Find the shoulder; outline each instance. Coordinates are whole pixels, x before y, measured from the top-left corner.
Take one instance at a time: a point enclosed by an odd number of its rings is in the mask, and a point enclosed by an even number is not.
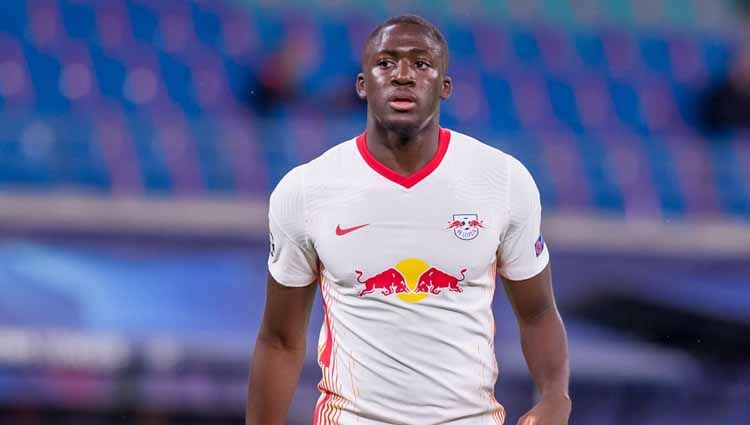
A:
[[[473,184],[490,186],[494,192],[507,200],[508,206],[522,199],[528,198],[532,200],[539,197],[536,184],[531,174],[525,165],[513,155],[470,136],[451,130],[451,149],[454,149],[453,156],[454,170],[461,170],[469,181]]]
[[[471,165],[472,172],[483,174],[487,173],[497,179],[505,180],[512,174],[517,173],[519,169],[527,170],[523,164],[516,158],[512,155],[498,148],[478,139],[456,131],[451,130],[451,149],[453,150],[454,156],[457,160]]]
[[[271,195],[277,192],[298,191],[304,190],[309,184],[336,177],[343,172],[343,165],[350,164],[356,148],[356,139],[349,139],[330,148],[317,157],[307,162],[295,167],[286,173],[279,182]]]
[[[350,168],[356,157],[356,137],[342,142],[341,142],[330,148],[314,159],[300,166],[302,173],[307,184],[311,184],[328,181],[339,178],[351,172]]]
[[[311,172],[316,172],[324,169],[328,169],[333,166],[339,165],[343,162],[349,162],[354,154],[356,153],[356,138],[352,138],[335,145],[324,152],[320,155],[304,165]]]
[[[462,154],[476,155],[476,158],[472,158],[480,161],[490,163],[494,165],[502,165],[507,162],[510,155],[498,148],[476,138],[454,130],[450,130],[451,134],[451,146]]]

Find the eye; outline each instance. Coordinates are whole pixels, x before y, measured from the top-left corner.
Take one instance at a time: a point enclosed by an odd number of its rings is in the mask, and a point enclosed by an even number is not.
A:
[[[419,60],[421,61],[417,61],[415,64],[418,69],[426,69],[430,67],[430,65],[428,62]]]
[[[392,61],[386,59],[382,59],[377,62],[377,66],[383,69],[387,68],[391,65]]]

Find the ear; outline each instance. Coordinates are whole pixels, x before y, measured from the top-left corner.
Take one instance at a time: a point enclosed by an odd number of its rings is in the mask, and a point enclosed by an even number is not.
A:
[[[449,98],[451,96],[452,92],[452,81],[451,77],[447,76],[446,76],[443,81],[442,85],[441,96],[440,94],[441,99],[445,100]]]
[[[357,76],[356,83],[356,91],[359,98],[364,100],[367,96],[366,95],[365,83],[364,74],[360,72]]]

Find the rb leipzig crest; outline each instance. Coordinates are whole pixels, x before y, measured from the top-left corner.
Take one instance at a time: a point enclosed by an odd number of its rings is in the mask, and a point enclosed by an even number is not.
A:
[[[484,228],[483,221],[480,221],[477,214],[454,214],[452,219],[449,223],[447,229],[452,229],[455,236],[462,240],[472,240],[478,236],[480,228]]]

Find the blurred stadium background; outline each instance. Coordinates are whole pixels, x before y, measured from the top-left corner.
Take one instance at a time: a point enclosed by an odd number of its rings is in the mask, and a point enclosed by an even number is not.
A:
[[[269,192],[287,170],[363,130],[365,108],[353,91],[361,44],[371,28],[388,16],[410,11],[439,23],[450,43],[455,93],[442,109],[442,125],[472,135],[519,157],[530,169],[540,185],[559,304],[569,330],[574,408],[571,425],[750,425],[750,94],[750,29],[746,2],[714,0],[579,0],[361,1],[5,0],[0,9],[0,425],[103,425],[242,424],[248,365],[263,306],[267,256],[266,203]],[[523,362],[512,312],[501,291],[494,300],[500,377],[496,395],[509,411],[509,425],[534,403],[534,393]],[[307,363],[288,423],[310,424],[318,377],[314,345],[321,320],[319,304],[312,314]]]

